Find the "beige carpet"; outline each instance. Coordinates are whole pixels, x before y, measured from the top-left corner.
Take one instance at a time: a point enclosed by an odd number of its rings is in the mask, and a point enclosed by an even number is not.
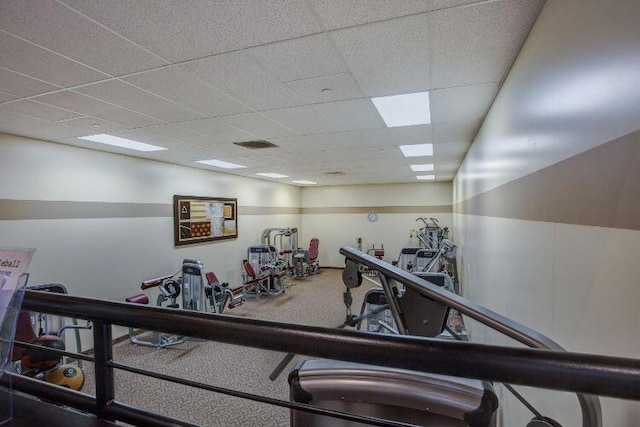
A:
[[[275,382],[267,378],[283,357],[284,353],[275,352],[213,342],[187,342],[178,346],[157,350],[152,348],[132,345],[127,341],[114,346],[114,360],[119,363],[209,384],[284,400],[288,400],[287,374],[303,356],[297,356]],[[205,426],[289,426],[289,410],[283,408],[187,387],[126,372],[116,371],[116,400],[155,412]],[[344,321],[345,311],[342,294],[345,289],[341,277],[342,269],[321,269],[320,273],[303,280],[289,279],[291,286],[282,296],[248,299],[243,306],[224,312],[230,315],[300,324],[336,327]],[[365,283],[354,291],[353,313],[358,314],[365,292],[372,286]],[[95,389],[91,371],[93,366],[85,362],[87,378],[83,392],[94,394]]]

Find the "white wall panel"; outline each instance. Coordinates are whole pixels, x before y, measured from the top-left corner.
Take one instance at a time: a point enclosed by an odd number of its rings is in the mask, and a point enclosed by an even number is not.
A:
[[[422,224],[415,221],[418,216],[431,216],[438,219],[441,225],[451,227],[451,213],[430,213],[426,209],[424,213],[401,214],[397,213],[380,213],[378,221],[372,223],[368,221],[366,213],[316,214],[303,214],[302,219],[302,226],[300,242],[301,247],[308,247],[310,238],[315,237],[320,238],[319,251],[320,266],[344,267],[344,256],[339,253],[339,249],[344,246],[356,247],[356,238],[362,238],[362,248],[364,252],[373,247],[379,248],[384,245],[385,253],[384,260],[390,263],[398,258],[401,248],[409,246],[419,246],[416,238],[410,238],[411,229],[419,228]]]
[[[29,268],[31,284],[54,282],[64,284],[71,294],[117,300],[140,292],[140,284],[143,280],[177,272],[184,258],[194,258],[202,261],[207,269],[214,271],[220,280],[240,285],[241,260],[246,257],[247,246],[259,244],[262,229],[272,226],[300,227],[300,189],[296,187],[177,166],[0,134],[0,165],[6,185],[0,186],[0,201],[41,201],[36,206],[49,207],[45,201],[61,201],[56,210],[66,202],[103,202],[135,205],[152,203],[168,207],[156,215],[145,208],[145,217],[114,217],[111,213],[102,218],[67,218],[53,210],[51,219],[0,219],[1,246],[36,248],[35,256]],[[173,194],[222,197],[236,197],[238,201],[238,239],[174,248],[173,219],[170,215]],[[243,216],[243,207],[253,214]],[[149,294],[155,301],[155,293]]]

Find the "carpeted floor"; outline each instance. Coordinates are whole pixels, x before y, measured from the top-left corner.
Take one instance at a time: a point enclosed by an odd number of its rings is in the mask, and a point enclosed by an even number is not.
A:
[[[114,346],[114,360],[119,363],[209,384],[284,400],[288,400],[287,374],[303,356],[297,356],[275,382],[268,379],[269,375],[285,354],[276,352],[205,341],[198,342],[190,341],[180,345],[159,350],[147,347],[132,345],[127,341]],[[287,409],[192,388],[125,372],[116,371],[116,397],[118,401],[144,408],[148,410],[205,426],[289,426],[289,413]],[[344,321],[345,311],[342,294],[345,289],[341,277],[342,269],[321,269],[320,273],[303,280],[287,279],[291,286],[284,295],[247,300],[244,305],[224,312],[230,315],[300,324],[336,327]],[[354,296],[353,313],[359,312],[365,292],[373,286],[365,282],[361,287],[352,291]],[[86,381],[83,392],[94,393],[95,388],[91,372],[94,367],[85,362]]]

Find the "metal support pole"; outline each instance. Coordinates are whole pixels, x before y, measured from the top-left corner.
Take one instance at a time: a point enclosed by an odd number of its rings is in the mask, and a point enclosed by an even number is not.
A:
[[[108,406],[113,403],[115,397],[114,374],[113,369],[110,365],[113,358],[112,337],[111,324],[100,321],[96,321],[93,325],[93,329],[95,360],[95,378],[97,414],[99,418],[110,420],[114,420],[113,416],[108,414]]]

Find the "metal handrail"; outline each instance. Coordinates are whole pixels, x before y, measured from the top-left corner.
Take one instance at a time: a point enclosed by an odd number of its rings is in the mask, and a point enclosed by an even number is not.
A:
[[[364,266],[377,271],[382,283],[390,279],[395,280],[427,297],[432,299],[441,304],[452,308],[469,317],[529,347],[562,352],[565,351],[560,345],[548,337],[526,326],[446,290],[412,274],[353,248],[344,247],[339,250],[346,258],[348,262]],[[575,390],[582,411],[583,427],[600,427],[602,423],[601,407],[598,397],[582,393],[578,390]],[[392,310],[395,317],[400,314]],[[396,319],[397,323],[401,319]],[[640,387],[637,383],[636,388]]]
[[[283,323],[171,309],[32,291],[25,291],[23,309],[85,319],[93,321],[96,392],[94,400],[81,393],[72,393],[66,390],[52,391],[55,387],[42,383],[38,386],[51,397],[55,396],[62,403],[95,413],[101,418],[138,424],[147,422],[154,414],[125,405],[115,399],[113,370],[119,367],[112,360],[111,324],[166,332],[245,346],[376,365],[554,389],[640,400],[640,365],[639,360],[526,348],[503,347],[461,342],[450,342],[419,337],[382,335],[353,331]],[[282,401],[281,406],[336,416],[332,413],[293,402]],[[34,388],[27,377],[13,382],[17,389],[29,392]],[[171,425],[173,421],[155,418],[157,425]],[[374,269],[385,272],[386,264],[375,262]],[[372,422],[379,425],[399,425],[394,423]]]

